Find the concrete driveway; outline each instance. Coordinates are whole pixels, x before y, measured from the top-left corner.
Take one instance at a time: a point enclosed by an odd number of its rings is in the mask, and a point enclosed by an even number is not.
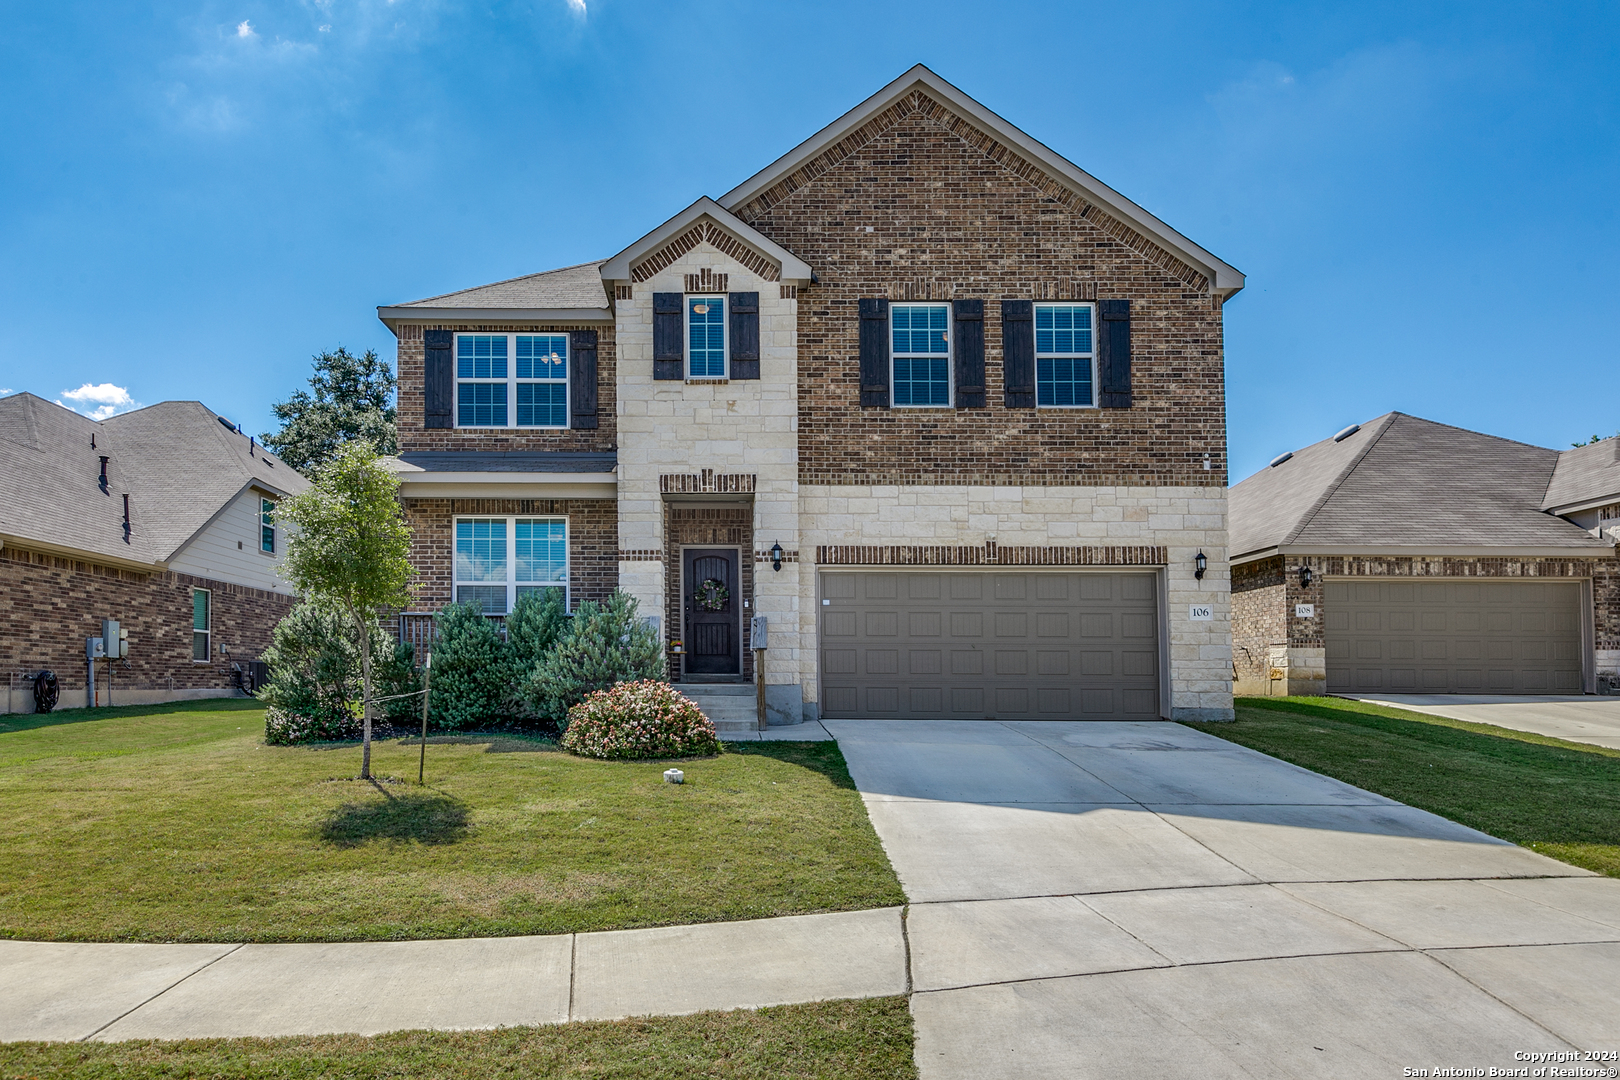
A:
[[[1389,695],[1359,696],[1354,699],[1450,718],[1488,724],[1580,742],[1620,749],[1620,697],[1556,696]]]
[[[1517,1052],[1620,1049],[1620,882],[1586,873],[1469,829],[1182,726],[1163,723],[1053,723],[828,721],[911,901],[906,927],[922,1080],[961,1078],[1401,1076],[1404,1068],[1515,1066]]]

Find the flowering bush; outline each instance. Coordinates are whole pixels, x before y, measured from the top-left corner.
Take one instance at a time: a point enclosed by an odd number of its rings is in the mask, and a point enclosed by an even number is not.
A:
[[[649,680],[622,683],[593,693],[569,710],[562,746],[575,754],[600,758],[642,758],[698,756],[720,752],[715,726],[694,703],[666,683]]]
[[[315,713],[300,713],[272,706],[265,710],[266,735],[265,742],[271,745],[295,745],[304,743],[360,740],[362,736],[361,718],[351,712],[339,710],[325,710]],[[374,710],[374,734],[379,722]]]

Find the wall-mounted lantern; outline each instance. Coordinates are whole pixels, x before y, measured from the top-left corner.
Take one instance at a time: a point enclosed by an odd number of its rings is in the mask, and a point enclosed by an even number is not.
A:
[[[784,553],[779,542],[775,542],[770,550],[770,554],[772,562],[773,570],[779,572],[782,567],[782,561]]]
[[[1313,580],[1314,575],[1312,569],[1308,566],[1302,566],[1299,571],[1299,580],[1302,588],[1309,588]]]
[[[1205,575],[1208,564],[1207,556],[1200,550],[1195,557],[1194,561],[1195,569],[1195,578],[1201,580]]]

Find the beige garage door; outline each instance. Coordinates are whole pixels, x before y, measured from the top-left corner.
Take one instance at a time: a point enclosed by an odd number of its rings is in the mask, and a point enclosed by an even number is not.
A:
[[[1324,584],[1326,667],[1328,690],[1335,693],[1460,693],[1483,694],[1579,693],[1583,690],[1579,584],[1571,582],[1469,581],[1412,582],[1327,580]]]
[[[826,572],[821,575],[820,668],[823,714],[830,718],[1054,719],[1097,718],[1157,719],[1159,715],[1158,619],[1155,575],[1150,573],[976,572]]]

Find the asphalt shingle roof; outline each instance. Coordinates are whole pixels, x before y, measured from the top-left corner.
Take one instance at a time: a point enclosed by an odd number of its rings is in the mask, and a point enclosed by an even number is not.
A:
[[[592,308],[606,309],[608,305],[606,293],[599,271],[604,259],[528,275],[397,305],[398,308],[541,309]]]
[[[28,393],[0,398],[0,533],[83,552],[146,563],[167,562],[249,484],[253,484],[292,495],[310,486],[300,474],[261,447],[222,425],[214,412],[195,400],[166,402],[97,422]],[[130,494],[131,537],[123,542],[123,494]],[[101,491],[99,457],[108,456],[108,488]]]
[[[1620,503],[1620,436],[1561,452],[1550,483],[1541,504],[1543,510],[1611,500]]]
[[[1229,493],[1229,525],[1233,557],[1280,546],[1321,549],[1414,548],[1591,548],[1595,555],[1610,547],[1573,524],[1539,509],[1559,459],[1558,452],[1392,412],[1369,422],[1340,443],[1329,438],[1295,452],[1289,460],[1263,470],[1235,485]]]

